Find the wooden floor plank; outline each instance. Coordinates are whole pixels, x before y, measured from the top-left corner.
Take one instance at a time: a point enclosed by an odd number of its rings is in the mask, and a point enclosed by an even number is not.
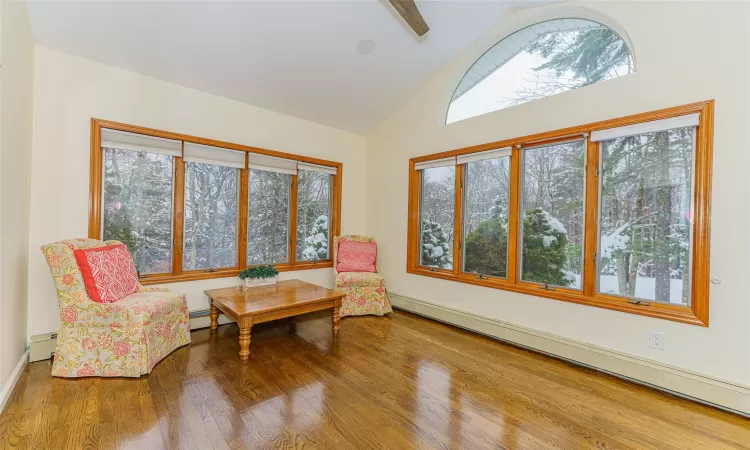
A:
[[[472,357],[481,364],[496,362],[502,366],[504,371],[514,370],[523,375],[523,379],[543,380],[546,385],[566,394],[568,406],[586,407],[592,413],[605,408],[613,401],[617,401],[623,411],[618,421],[630,421],[628,428],[637,427],[643,431],[637,436],[623,432],[619,434],[627,440],[637,439],[651,445],[665,447],[665,434],[681,441],[681,448],[706,448],[705,436],[709,435],[713,448],[732,448],[736,445],[742,445],[746,435],[747,420],[735,416],[740,425],[731,420],[715,421],[704,414],[722,413],[717,410],[706,411],[701,408],[702,414],[694,416],[690,413],[698,404],[685,400],[667,396],[655,390],[616,379],[592,370],[583,369],[569,364],[550,365],[547,357],[528,351],[508,353],[497,351],[495,341],[463,331],[457,334],[453,329],[434,323],[425,328],[410,328],[410,333],[427,333],[429,339],[447,345],[463,336],[475,342],[468,346],[466,342],[459,342],[454,350],[460,351],[464,357]],[[610,415],[597,415],[583,418],[587,422],[596,420],[601,428],[619,431],[620,427],[608,422]],[[404,321],[407,326],[413,319],[422,320],[413,316]],[[683,408],[664,408],[669,403]],[[644,396],[652,400],[644,403]],[[716,441],[716,436],[721,436],[721,442]],[[499,367],[491,363],[489,367]],[[680,414],[670,414],[677,410]]]
[[[292,328],[287,320],[254,326],[250,361],[239,361],[236,325],[223,326],[213,333],[206,329],[192,332],[194,343],[173,353],[155,367],[151,374],[137,379],[53,379],[48,361],[28,364],[0,417],[0,448],[18,449],[247,449],[286,448],[480,449],[489,448],[522,449],[559,448],[750,449],[750,420],[557,360],[403,312],[387,317],[350,317],[342,320],[338,338],[331,334],[329,313],[300,316]]]
[[[409,374],[408,379],[424,379],[440,383],[442,377],[442,384],[459,387],[461,391],[474,391],[477,398],[484,396],[488,390],[490,382],[502,386],[507,390],[515,394],[513,408],[515,414],[530,418],[542,425],[535,430],[538,435],[548,435],[552,432],[558,437],[566,436],[567,443],[559,442],[561,446],[592,447],[602,445],[613,445],[611,437],[591,429],[585,424],[575,427],[574,414],[560,415],[554,406],[550,408],[546,399],[536,393],[540,390],[533,383],[533,374],[518,374],[508,370],[504,373],[494,372],[492,366],[485,366],[484,360],[467,358],[458,353],[447,351],[443,344],[423,347],[424,352],[431,357],[420,361],[419,373]],[[404,343],[389,346],[389,350],[408,354],[420,342],[407,339]],[[358,341],[360,346],[369,346],[369,352],[363,349],[359,353],[366,353],[371,360],[379,360],[378,346],[365,339]],[[500,412],[496,409],[497,399],[488,397],[483,400],[482,410]],[[431,391],[429,381],[420,387],[423,393],[437,392]],[[478,373],[482,382],[477,383],[471,378]],[[412,330],[404,329],[404,333],[407,337]],[[443,395],[442,402],[448,402],[447,395]]]

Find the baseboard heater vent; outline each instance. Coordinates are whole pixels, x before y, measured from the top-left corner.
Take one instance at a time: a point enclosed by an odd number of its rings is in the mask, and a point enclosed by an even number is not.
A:
[[[54,354],[56,348],[57,332],[52,332],[32,336],[30,346],[29,362],[34,362],[44,360],[51,359]]]
[[[205,310],[201,310],[191,311],[189,314],[190,319],[193,319],[202,317],[209,316],[210,310],[208,309],[203,309]]]

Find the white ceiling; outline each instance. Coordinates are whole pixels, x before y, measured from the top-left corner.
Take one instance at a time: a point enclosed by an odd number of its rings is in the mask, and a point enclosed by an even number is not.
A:
[[[228,98],[348,131],[365,134],[394,111],[432,75],[487,32],[505,14],[517,8],[531,5],[532,1],[417,1],[418,6],[431,29],[424,38],[418,38],[403,22],[386,0],[310,1],[278,1],[97,2],[33,1],[28,4],[35,41],[44,46]],[[358,54],[354,48],[362,38],[375,41],[375,51],[368,55]],[[535,0],[533,5],[547,2]]]

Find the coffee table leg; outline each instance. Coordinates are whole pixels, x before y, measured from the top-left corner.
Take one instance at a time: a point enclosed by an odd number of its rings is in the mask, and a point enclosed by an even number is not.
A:
[[[218,319],[219,311],[217,307],[213,304],[213,301],[211,301],[210,306],[210,328],[213,332],[214,331],[218,329]]]
[[[246,326],[240,326],[239,333],[239,345],[240,349],[239,354],[241,360],[247,360],[250,354],[251,332],[252,325],[248,325]]]
[[[334,333],[338,332],[340,327],[339,328],[340,318],[340,306],[335,305],[332,309],[332,329]]]

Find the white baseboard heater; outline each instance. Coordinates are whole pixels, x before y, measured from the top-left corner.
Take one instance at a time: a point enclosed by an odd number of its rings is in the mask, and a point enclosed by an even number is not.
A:
[[[581,342],[529,328],[403,295],[391,292],[389,296],[393,307],[478,333],[494,339],[583,366],[675,395],[745,416],[750,417],[750,387],[712,377],[682,368]]]
[[[56,345],[57,336],[57,332],[51,332],[32,336],[31,338],[30,349],[29,362],[41,361],[42,360],[51,359],[54,354]]]

